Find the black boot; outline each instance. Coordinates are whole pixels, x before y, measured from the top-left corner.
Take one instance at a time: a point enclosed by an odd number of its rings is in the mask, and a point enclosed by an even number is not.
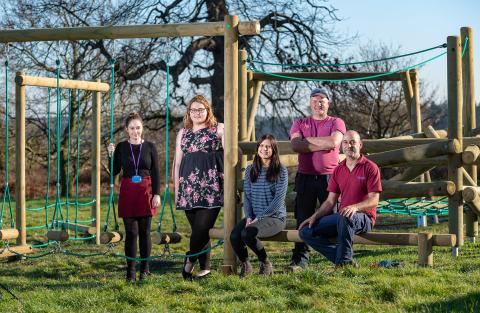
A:
[[[126,281],[129,282],[135,282],[136,280],[136,262],[132,260],[127,260],[127,266]]]
[[[147,279],[147,278],[150,274],[149,267],[149,261],[141,261],[140,268],[140,281],[143,281]]]

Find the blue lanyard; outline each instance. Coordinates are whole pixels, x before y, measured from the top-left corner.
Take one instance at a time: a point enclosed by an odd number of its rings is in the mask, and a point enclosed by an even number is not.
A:
[[[142,149],[142,145],[143,143],[140,144],[140,149],[139,153],[138,158],[136,161],[135,158],[133,151],[132,145],[133,144],[129,143],[132,156],[135,169],[135,172],[138,177],[138,170],[140,158]]]

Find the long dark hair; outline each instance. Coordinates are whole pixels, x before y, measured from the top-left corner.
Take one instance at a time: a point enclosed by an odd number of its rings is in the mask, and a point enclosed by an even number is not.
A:
[[[267,181],[271,182],[275,182],[278,178],[279,174],[280,174],[281,164],[278,151],[277,142],[274,136],[270,134],[265,134],[257,141],[256,148],[256,152],[254,157],[250,174],[250,179],[252,183],[256,181],[262,169],[262,162],[261,157],[258,156],[258,150],[261,143],[265,140],[269,140],[272,148],[272,152],[271,161],[266,174]]]

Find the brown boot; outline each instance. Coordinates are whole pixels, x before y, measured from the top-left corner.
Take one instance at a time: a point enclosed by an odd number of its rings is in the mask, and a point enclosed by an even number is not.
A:
[[[270,276],[273,274],[273,268],[272,263],[268,260],[264,261],[266,262],[260,262],[260,266],[259,275]]]
[[[242,278],[247,276],[253,272],[253,269],[251,263],[250,264],[249,260],[245,260],[247,261],[241,263],[241,268],[239,276]]]

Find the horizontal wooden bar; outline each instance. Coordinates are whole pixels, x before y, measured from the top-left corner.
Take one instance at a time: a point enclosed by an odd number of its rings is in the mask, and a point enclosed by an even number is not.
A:
[[[464,200],[475,213],[479,216],[480,216],[480,191],[479,187],[469,186],[465,186],[462,192],[462,195]]]
[[[73,222],[60,222],[59,225],[60,228],[63,228],[68,229],[74,231],[76,230],[77,231],[84,234],[95,235],[96,235],[96,227],[86,225],[82,224],[77,224]]]
[[[370,232],[354,236],[354,244],[377,245],[393,245],[414,246],[418,245],[418,233],[388,233]],[[304,242],[298,235],[298,230],[284,230],[274,236],[260,239],[263,241],[294,242]],[[433,234],[433,246],[444,246],[451,247],[455,245],[456,241],[454,234]],[[210,238],[215,239],[224,239],[224,228],[212,228],[209,232]],[[336,243],[336,239],[332,238],[331,241]]]
[[[18,238],[19,234],[19,233],[18,229],[12,228],[10,229],[1,229],[0,232],[0,240],[7,240],[14,239]]]
[[[100,235],[100,243],[103,244],[115,243],[120,242],[123,238],[123,237],[122,233],[118,232],[102,232]]]
[[[385,140],[373,139],[366,139],[362,140],[363,145],[362,149],[362,153],[377,153],[382,152],[414,146],[448,140],[441,138],[416,138],[414,139]],[[475,145],[480,146],[480,137],[463,137],[463,149],[470,145]]]
[[[355,81],[400,81],[401,79],[400,73],[387,74],[387,75],[375,77],[376,78],[366,78],[376,75],[382,74],[386,74],[382,72],[276,72],[271,75],[264,73],[253,72],[253,79],[259,81],[295,81],[299,79],[315,79],[334,80],[351,79],[355,79]],[[276,75],[284,76],[288,77],[280,77]]]
[[[109,84],[105,83],[89,81],[69,80],[63,79],[59,79],[59,87],[65,89],[74,89],[90,91],[108,92],[110,89]],[[57,88],[57,81],[55,78],[39,77],[23,75],[16,75],[15,80],[16,84],[23,86],[33,86],[44,87]]]
[[[162,244],[173,244],[181,242],[182,237],[179,233],[175,232],[171,233],[164,233],[154,232],[151,237],[152,239],[152,243],[159,245]]]
[[[414,197],[422,197],[445,196],[451,196],[456,192],[456,187],[454,183],[450,181],[439,181],[422,183],[418,182],[411,182],[407,183],[398,181],[382,180],[382,185],[383,191],[380,195],[381,199],[409,198]]]
[[[63,242],[68,240],[69,239],[69,235],[67,231],[65,230],[49,230],[46,235],[48,239],[49,240],[54,241],[58,241]]]
[[[408,147],[367,155],[367,158],[376,163],[380,167],[381,167],[393,164],[408,162],[412,162],[424,159],[448,154],[459,153],[463,150],[459,141],[455,139],[451,140],[445,140]]]
[[[148,38],[194,36],[224,36],[227,25],[223,22],[210,22],[206,23],[161,24],[133,25],[109,26],[81,27],[57,28],[40,28],[9,30],[0,30],[0,43],[26,42],[38,41],[83,40],[118,39],[141,38]],[[239,22],[238,28],[240,35],[256,35],[260,34],[260,25],[259,21],[248,21],[244,22]]]
[[[12,246],[7,249],[0,251],[0,258],[5,257],[9,257],[18,256],[18,254],[26,254],[33,253],[33,250],[31,245],[22,245],[20,246]]]

